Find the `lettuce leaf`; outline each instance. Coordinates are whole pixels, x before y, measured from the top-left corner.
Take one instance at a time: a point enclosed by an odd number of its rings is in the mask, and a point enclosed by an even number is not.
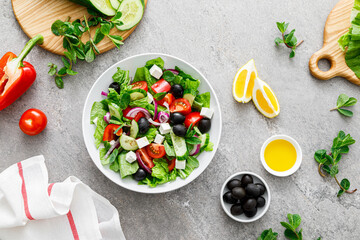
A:
[[[149,69],[150,71],[150,68],[154,65],[156,65],[162,69],[164,69],[164,62],[162,58],[158,57],[158,58],[147,61],[145,67]]]
[[[107,124],[104,120],[103,117],[102,118],[98,118],[97,122],[97,126],[95,130],[94,136],[95,140],[95,144],[98,149],[102,141],[105,128],[106,128]]]
[[[136,161],[132,163],[130,163],[127,161],[126,160],[126,153],[124,152],[122,152],[118,157],[119,168],[121,177],[124,178],[133,174],[136,173],[136,172],[139,168],[138,162]]]
[[[150,93],[153,94],[153,92],[151,88],[150,88],[153,84],[157,82],[157,80],[153,77],[151,75],[148,68],[144,67],[137,69],[134,77],[133,82],[144,81],[146,81],[147,82]]]
[[[104,142],[104,147],[99,149],[100,155],[100,160],[102,164],[102,165],[106,165],[110,163],[109,161],[109,157],[106,159],[104,158],[106,154],[110,148],[111,146],[109,142]]]
[[[145,137],[145,135],[150,143],[153,141],[154,141],[155,138],[158,133],[157,129],[153,127],[150,127],[148,131],[144,134],[140,134],[139,132],[138,138]]]
[[[152,116],[154,116],[154,113],[155,109],[154,105],[147,102],[147,98],[143,98],[138,100],[132,101],[129,104],[130,107],[141,107],[147,109]],[[162,106],[158,105],[158,112],[163,111],[168,113],[168,109]]]
[[[199,162],[195,157],[189,156],[188,156],[186,160],[186,164],[185,169],[181,170],[178,169],[178,175],[183,179],[184,179],[190,175],[193,171],[195,169],[198,167],[199,167]]]
[[[168,169],[168,164],[166,159],[160,158],[162,159],[154,159],[153,161],[155,165],[152,169],[152,175],[139,182],[139,184],[143,184],[147,185],[151,187],[156,187],[157,185],[166,183],[175,180],[178,174],[177,169],[173,169],[170,173]]]
[[[210,92],[205,92],[205,93],[197,95],[195,99],[196,102],[201,104],[201,106],[206,108],[210,108],[210,101],[211,95],[210,97]]]
[[[178,71],[179,71],[178,77],[174,80],[174,83],[180,84],[184,89],[191,89],[198,93],[198,88],[200,85],[200,80],[193,78],[191,75],[187,74],[178,67],[176,65],[175,69]],[[180,77],[182,78],[179,78]]]
[[[108,111],[107,105],[102,102],[94,102],[94,103],[91,110],[90,117],[91,124],[93,124],[93,121],[97,118],[99,119],[104,117],[104,116]]]

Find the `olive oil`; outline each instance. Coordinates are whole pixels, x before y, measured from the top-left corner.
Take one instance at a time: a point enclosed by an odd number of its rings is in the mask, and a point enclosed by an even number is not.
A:
[[[266,164],[273,170],[275,171],[282,172],[286,171],[292,168],[294,165],[297,159],[297,153],[295,148],[292,143],[286,140],[280,139],[278,139],[271,142],[266,146],[264,156]]]

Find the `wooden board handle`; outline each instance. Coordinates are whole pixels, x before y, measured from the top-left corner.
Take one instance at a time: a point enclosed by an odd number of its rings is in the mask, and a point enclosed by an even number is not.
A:
[[[327,53],[327,49],[325,51],[323,47],[322,49],[312,55],[309,62],[310,71],[313,76],[321,80],[328,80],[338,75],[340,70],[338,67],[339,65],[336,59],[333,55]],[[326,59],[330,62],[331,66],[329,70],[327,71],[323,71],[319,69],[318,64],[318,62],[322,59]]]

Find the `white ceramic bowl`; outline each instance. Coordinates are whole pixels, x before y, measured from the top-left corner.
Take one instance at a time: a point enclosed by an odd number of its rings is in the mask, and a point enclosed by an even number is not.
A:
[[[296,172],[299,168],[302,162],[302,151],[300,146],[296,140],[286,135],[274,135],[266,140],[262,146],[260,154],[260,158],[263,165],[266,170],[273,175],[280,177],[285,177],[290,175]],[[293,167],[286,171],[280,172],[274,170],[269,167],[266,162],[264,156],[265,150],[268,144],[273,141],[278,139],[282,139],[287,141],[291,143],[295,148],[297,154],[297,158],[295,163]]]
[[[143,193],[162,193],[171,191],[182,187],[188,184],[198,177],[207,167],[210,163],[215,154],[219,144],[222,127],[222,120],[219,102],[215,92],[206,78],[194,67],[185,61],[169,55],[153,53],[147,53],[133,56],[125,59],[115,64],[105,71],[97,80],[92,87],[87,97],[83,111],[82,124],[84,141],[90,156],[97,167],[104,175],[118,185],[130,190]],[[214,143],[213,152],[203,152],[198,158],[200,164],[198,168],[193,171],[187,178],[183,180],[178,177],[175,181],[160,185],[154,188],[151,188],[146,185],[138,185],[138,182],[129,177],[122,179],[119,173],[110,170],[108,166],[103,166],[100,161],[99,152],[94,143],[94,139],[95,125],[90,124],[90,114],[92,105],[96,101],[101,101],[104,97],[101,96],[101,91],[106,91],[109,85],[112,81],[112,77],[118,67],[130,71],[130,76],[133,77],[137,68],[145,66],[146,61],[159,57],[161,57],[165,63],[165,68],[174,68],[176,65],[187,73],[200,80],[201,84],[199,88],[200,93],[210,92],[211,96],[211,108],[215,111],[212,120],[212,126],[209,132],[210,136],[210,141]]]
[[[236,221],[244,223],[248,223],[253,222],[261,218],[267,211],[270,205],[271,199],[270,189],[268,185],[263,178],[256,174],[251,172],[247,172],[243,171],[245,172],[239,172],[232,175],[225,181],[221,189],[220,194],[220,199],[222,207],[226,214],[231,218]],[[257,208],[257,212],[255,216],[250,218],[247,217],[243,214],[236,216],[232,215],[230,211],[232,204],[225,203],[223,199],[223,195],[230,190],[226,186],[229,181],[233,179],[237,179],[241,180],[242,176],[246,174],[250,175],[253,177],[254,183],[261,183],[265,186],[266,190],[264,194],[262,196],[265,200],[265,206]]]

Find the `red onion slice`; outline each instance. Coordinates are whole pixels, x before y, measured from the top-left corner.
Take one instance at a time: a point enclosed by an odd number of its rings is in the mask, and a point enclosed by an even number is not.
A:
[[[146,118],[151,118],[151,116],[149,112],[144,108],[138,107],[136,107],[132,109],[127,113],[126,117],[128,117],[135,118],[138,113],[140,112],[144,113]]]
[[[158,106],[157,101],[156,103],[155,99],[153,99],[155,109],[154,112],[154,120],[156,120],[157,116]]]
[[[163,103],[163,104],[167,109],[170,114],[169,104],[166,102]]]
[[[176,75],[180,74],[178,73],[180,72],[174,69],[167,69],[164,71],[170,71]]]
[[[107,159],[113,151],[114,149],[120,146],[120,141],[119,143],[120,139],[119,137],[116,142],[114,144],[108,151],[104,157],[104,159]]]
[[[159,112],[158,117],[158,118],[161,124],[162,123],[166,123],[169,119],[169,117],[170,117],[168,113],[164,112]]]
[[[156,122],[150,118],[146,119],[152,124],[155,126],[160,126],[161,124],[162,123]]]
[[[102,90],[101,95],[107,97],[108,95],[108,93],[107,93],[103,91]]]
[[[141,168],[143,169],[150,174],[152,173],[152,170],[148,167],[147,167],[141,158],[141,157],[138,151],[136,151],[137,160]]]
[[[200,144],[196,144],[198,145],[194,145],[193,149],[189,152],[190,156],[193,156],[199,153],[200,149]]]
[[[110,112],[107,112],[104,116],[104,118],[103,118],[106,123],[109,124],[110,122],[111,115]]]

